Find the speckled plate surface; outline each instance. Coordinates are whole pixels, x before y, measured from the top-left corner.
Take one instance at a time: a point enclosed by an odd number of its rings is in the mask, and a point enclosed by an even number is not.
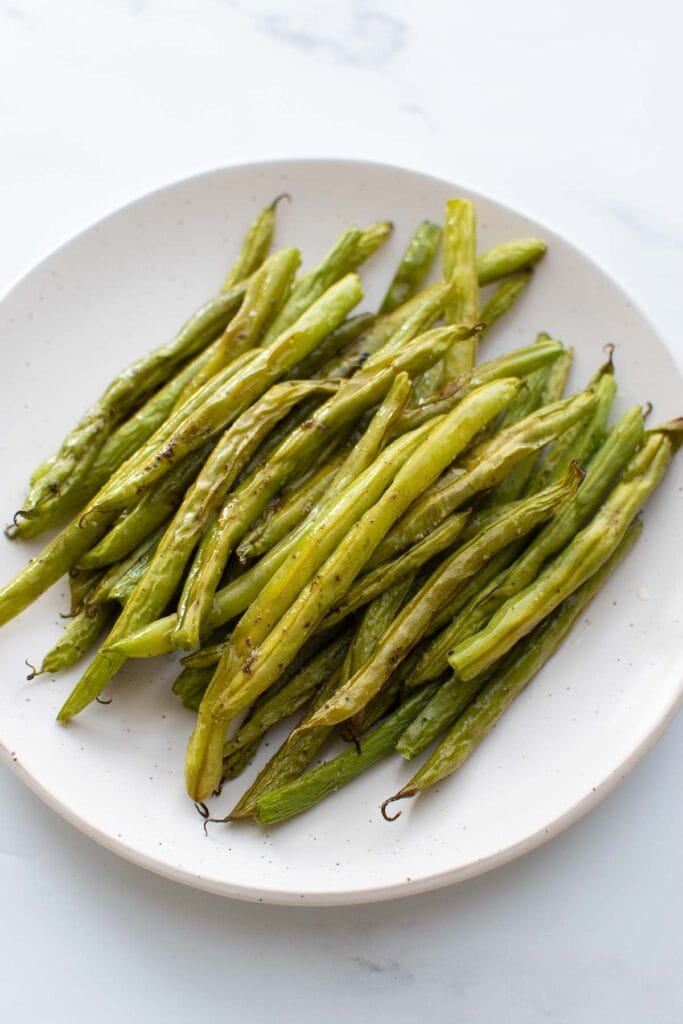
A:
[[[129,665],[111,688],[112,704],[92,707],[66,729],[54,724],[54,715],[79,673],[25,682],[24,658],[38,661],[57,636],[67,602],[66,585],[58,585],[0,634],[0,746],[3,756],[38,795],[85,833],[123,856],[170,878],[232,897],[276,903],[346,904],[384,899],[435,888],[487,870],[532,849],[576,820],[612,788],[662,732],[681,699],[683,672],[683,557],[676,541],[682,513],[680,460],[647,508],[644,537],[573,631],[572,636],[458,774],[406,808],[391,826],[381,819],[378,805],[411,774],[396,756],[305,815],[266,832],[250,825],[213,826],[207,838],[183,788],[183,753],[193,720],[169,691],[177,668],[173,657]],[[528,342],[545,328],[577,349],[571,384],[580,385],[602,360],[604,342],[614,341],[620,390],[616,412],[645,399],[655,402],[654,422],[683,411],[683,385],[672,360],[649,323],[614,282],[581,252],[528,218],[454,185],[402,169],[358,162],[301,160],[236,167],[201,175],[153,193],[106,218],[47,258],[12,290],[0,307],[4,373],[0,409],[3,514],[6,520],[21,503],[27,471],[49,453],[81,409],[125,363],[171,335],[186,316],[217,289],[245,226],[266,200],[286,189],[294,201],[280,208],[278,242],[300,246],[307,266],[315,262],[343,226],[388,217],[396,222],[395,237],[363,273],[368,307],[378,298],[413,227],[424,217],[441,220],[445,198],[464,193],[476,199],[481,247],[529,232],[547,238],[551,250],[524,299],[487,341],[487,354]],[[0,576],[7,580],[40,546],[1,539]],[[258,768],[255,764],[216,801],[213,811],[225,813]],[[272,739],[257,764],[273,751]]]

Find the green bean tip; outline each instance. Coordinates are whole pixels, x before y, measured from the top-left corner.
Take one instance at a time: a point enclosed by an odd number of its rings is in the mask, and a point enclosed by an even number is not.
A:
[[[383,801],[380,808],[382,816],[386,822],[392,822],[396,820],[400,817],[402,812],[399,810],[393,814],[389,814],[386,810],[389,804],[405,799],[411,799],[419,792],[415,787],[402,789],[392,796]]]

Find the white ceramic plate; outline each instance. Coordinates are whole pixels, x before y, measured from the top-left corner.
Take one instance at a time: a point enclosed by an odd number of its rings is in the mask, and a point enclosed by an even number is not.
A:
[[[169,691],[176,669],[174,657],[130,664],[111,689],[112,705],[94,705],[67,729],[54,724],[54,715],[79,673],[25,682],[24,658],[38,661],[59,633],[67,586],[58,585],[0,634],[0,744],[4,756],[33,790],[86,834],[131,860],[166,876],[225,895],[276,903],[342,904],[382,899],[431,889],[483,872],[540,844],[585,813],[631,768],[666,726],[680,699],[683,674],[683,566],[679,544],[682,468],[679,462],[646,509],[644,537],[554,658],[457,775],[410,805],[393,825],[381,820],[378,804],[410,776],[411,769],[394,757],[305,815],[266,832],[250,825],[212,826],[208,839],[183,788],[183,753],[192,720]],[[51,451],[84,405],[133,357],[172,335],[183,319],[217,289],[245,226],[267,199],[286,189],[295,201],[280,206],[278,241],[299,246],[310,266],[345,225],[389,217],[397,223],[392,243],[363,272],[369,308],[378,298],[413,227],[424,217],[441,220],[445,199],[463,191],[458,186],[397,168],[353,162],[304,160],[241,166],[198,176],[142,198],[92,227],[45,260],[8,295],[0,308],[3,366],[0,438],[3,517],[21,506],[27,471]],[[491,200],[469,193],[476,200],[481,248],[511,237],[540,233],[551,247],[526,296],[487,341],[487,353],[529,342],[543,328],[576,347],[572,384],[585,381],[603,359],[602,345],[614,341],[620,393],[616,411],[649,399],[655,403],[653,422],[683,412],[683,387],[673,362],[647,320],[596,264],[552,232]],[[0,578],[9,579],[40,546],[1,540]],[[227,785],[213,810],[225,814],[246,782]]]

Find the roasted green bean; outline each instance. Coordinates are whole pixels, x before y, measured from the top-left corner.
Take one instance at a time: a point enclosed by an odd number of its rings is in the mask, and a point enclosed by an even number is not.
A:
[[[283,198],[291,199],[284,193],[279,195],[265,208],[258,215],[247,231],[239,253],[234,263],[224,281],[222,290],[226,291],[243,281],[261,266],[268,253],[274,232],[277,206]]]
[[[525,501],[517,503],[515,508],[502,516],[468,543],[461,547],[436,569],[399,615],[376,648],[374,654],[348,682],[317,712],[310,725],[340,723],[362,709],[381,688],[395,669],[406,657],[424,634],[434,614],[444,606],[473,574],[502,548],[529,532],[551,516],[558,506],[575,492],[582,475],[579,471],[573,471],[560,483]]]
[[[525,238],[501,244],[492,248],[478,257],[477,262],[478,281],[481,287],[499,280],[513,273],[531,268],[542,259],[547,251],[547,244],[538,238]]]
[[[238,474],[261,437],[293,404],[315,388],[326,386],[324,382],[286,382],[273,387],[257,402],[246,410],[223,435],[188,492],[155,551],[149,568],[132,593],[110,635],[108,645],[129,632],[147,624],[162,612],[177,587],[188,559],[216,502],[220,500]],[[125,659],[122,655],[107,651],[98,654],[59,712],[60,721],[67,721],[95,699],[116,673]]]
[[[530,585],[503,604],[484,629],[459,644],[449,655],[449,662],[461,678],[469,679],[483,672],[550,613],[605,562],[619,544],[628,527],[661,479],[671,460],[673,449],[672,441],[666,434],[656,433],[650,436],[642,453],[635,456],[624,475],[595,516]],[[634,467],[639,470],[634,476]]]
[[[460,507],[474,495],[497,484],[529,454],[538,451],[567,427],[591,414],[595,406],[595,397],[592,392],[584,392],[548,406],[475,446],[454,469],[450,471],[417,501],[405,514],[392,532],[377,549],[368,564],[368,570],[390,559],[429,533],[450,513]]]
[[[70,510],[69,497],[87,474],[108,437],[116,426],[149,393],[168,379],[182,362],[207,345],[224,328],[243,296],[244,286],[239,286],[210,301],[190,319],[172,341],[134,363],[115,378],[96,403],[66,437],[47,471],[42,474],[30,492],[21,513],[22,518],[38,521],[47,529],[61,520],[65,506]]]
[[[434,692],[435,686],[429,686],[414,694],[387,718],[363,738],[361,752],[357,753],[355,749],[349,749],[331,760],[287,783],[260,796],[257,801],[257,820],[262,824],[273,824],[302,812],[351,781],[366,769],[391,753],[397,738],[411,719]]]
[[[470,706],[461,700],[456,715],[462,711],[446,737],[423,766],[401,790],[382,804],[382,814],[389,820],[395,820],[385,813],[389,803],[416,795],[456,771],[488,733],[514,699],[536,675],[561,644],[578,618],[638,538],[642,527],[636,519],[631,524],[607,561],[580,587],[563,601],[555,611],[537,625],[492,672],[490,680],[480,680],[478,696]],[[477,678],[466,682],[454,679],[455,692],[477,688]],[[409,735],[412,725],[399,739],[399,750]],[[420,714],[425,715],[428,705]]]
[[[420,224],[411,238],[402,256],[391,283],[379,308],[379,315],[390,313],[409,299],[418,291],[432,264],[441,239],[442,231],[440,226],[426,220]]]

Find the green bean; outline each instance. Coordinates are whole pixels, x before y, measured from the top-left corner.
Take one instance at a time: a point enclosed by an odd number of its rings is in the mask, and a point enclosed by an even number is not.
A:
[[[422,333],[434,323],[441,315],[452,292],[452,284],[448,282],[439,282],[421,293],[420,302],[416,304],[411,315],[403,319],[399,326],[381,346],[366,358],[363,365],[365,370],[378,365],[383,365],[407,343]]]
[[[446,322],[473,324],[479,320],[479,289],[476,262],[476,217],[473,204],[467,199],[455,198],[446,203],[443,252],[444,278],[455,286],[446,309]],[[444,364],[445,380],[452,380],[475,364],[476,340],[472,340],[467,357],[463,360],[463,347],[455,351],[453,359],[447,357]]]
[[[341,666],[351,641],[351,631],[347,630],[333,639],[332,643],[313,656],[281,689],[262,704],[246,723],[242,725],[233,738],[226,741],[224,748],[224,768],[227,760],[262,737],[271,727],[294,713],[311,699],[332,674],[336,673]]]
[[[277,469],[269,475],[269,465],[264,468],[266,478],[264,485],[258,476],[240,491],[230,496],[211,526],[206,532],[199,547],[179,604],[178,623],[173,638],[175,645],[187,649],[197,645],[210,618],[215,593],[229,557],[253,519],[262,512],[267,501],[283,478]],[[452,338],[460,332],[461,328],[442,328],[424,335],[419,342],[405,348],[403,354],[410,364],[422,348],[431,360],[447,348]],[[301,453],[316,443],[311,421],[307,425],[307,436],[300,445],[296,437],[291,438],[288,448],[290,456],[289,460],[280,460],[280,466],[286,470],[291,461],[291,451],[298,445],[297,460],[301,459]],[[374,386],[383,363],[379,363],[374,369],[361,371],[354,380],[362,388],[365,381]],[[401,410],[397,409],[391,412],[389,420],[381,428],[383,445]],[[335,494],[343,485],[343,476],[349,472],[346,463],[332,484]],[[403,379],[401,386],[403,393],[400,403],[401,409],[407,397],[408,379]],[[385,362],[397,369],[401,362],[397,356],[388,356]],[[351,474],[351,480],[356,474],[355,468]],[[278,453],[273,457],[277,464]]]
[[[258,342],[259,338],[286,299],[295,273],[300,263],[300,254],[298,250],[289,248],[280,250],[269,257],[253,275],[248,283],[241,306],[224,330],[211,356],[187,386],[181,400],[185,399],[198,390],[213,376],[240,355],[254,347]]]
[[[225,648],[226,640],[222,640],[206,644],[195,651],[181,657],[181,663],[188,668],[206,668],[215,666],[218,662]]]
[[[300,441],[308,445],[320,438],[321,430],[338,430],[342,415],[346,419],[357,416],[369,405],[380,399],[390,386],[393,374],[387,370],[363,371],[312,418],[310,428],[303,434],[288,440],[287,457],[291,457]],[[216,628],[242,612],[258,594],[287,556],[300,535],[294,533],[282,541],[240,578],[217,592],[207,624],[207,629]],[[173,650],[172,636],[177,622],[177,615],[170,615],[118,641],[112,649],[131,657],[150,657]],[[428,358],[439,359],[450,343],[450,339],[459,328],[447,328],[428,333],[441,337],[442,347],[434,347],[428,335],[411,343],[394,357],[393,364],[397,371],[419,372],[428,365]],[[263,499],[264,503],[272,496],[269,491]],[[259,484],[255,491],[258,496],[263,485]],[[311,448],[304,448],[305,457],[309,454]],[[401,550],[410,545],[410,541],[396,550]],[[277,480],[279,485],[286,475]],[[562,350],[555,344],[556,351]]]
[[[347,377],[364,364],[368,357],[382,347],[403,324],[412,318],[425,303],[429,303],[432,292],[428,289],[418,294],[388,314],[375,318],[373,323],[354,341],[335,358],[331,359],[321,368],[320,375],[329,378],[342,378]]]
[[[592,392],[584,392],[547,406],[472,448],[459,465],[447,473],[444,478],[415,502],[392,532],[377,549],[368,564],[368,570],[390,559],[429,533],[448,515],[476,494],[497,484],[528,455],[540,449],[567,427],[591,414],[595,406],[595,397]]]
[[[396,742],[396,749],[406,761],[411,761],[433,743],[472,703],[484,686],[487,680],[495,673],[495,669],[490,673],[485,673],[465,682],[451,672],[444,678],[443,674],[436,678],[443,680],[434,694],[421,710],[419,715],[411,722]]]
[[[541,400],[541,405],[560,400],[563,396],[574,356],[574,351],[571,347],[564,350],[561,354],[551,365],[547,370],[545,385]]]
[[[119,467],[144,444],[175,409],[185,388],[207,362],[218,343],[218,339],[185,365],[175,376],[114,431],[101,449],[88,475],[88,493],[85,500],[89,500]]]
[[[379,315],[390,313],[409,299],[418,291],[432,264],[441,239],[442,230],[439,225],[426,220],[420,224],[411,238],[403,254],[388,290],[379,308]]]
[[[109,593],[110,599],[118,601],[120,605],[124,606],[140,581],[148,570],[155,553],[157,544],[155,543],[149,546],[130,566],[111,587]],[[159,537],[164,533],[167,525],[163,524],[159,529]]]
[[[316,349],[289,372],[292,379],[301,379],[313,376],[320,377],[327,377],[326,367],[339,353],[355,343],[376,321],[375,315],[370,313],[361,313],[350,317],[321,341]]]
[[[99,579],[96,585],[86,597],[85,602],[86,607],[92,608],[112,598],[112,591],[127,573],[140,562],[144,555],[153,550],[167,526],[163,525],[155,530],[150,536],[146,537],[140,545],[126,557],[110,566],[99,575]]]
[[[49,543],[39,556],[34,559],[11,581],[0,590],[0,625],[17,615],[75,565],[107,532],[115,516],[115,511],[98,508],[98,496],[91,500],[87,507]],[[191,407],[193,398],[186,404]]]
[[[213,446],[209,445],[189,455],[181,462],[162,480],[157,488],[144,494],[141,500],[128,511],[123,512],[114,523],[108,533],[80,559],[79,565],[84,568],[101,568],[118,562],[126,557],[163,523],[176,512],[186,492],[207,460]]]
[[[29,478],[29,484],[31,487],[37,483],[37,481],[41,479],[54,463],[55,459],[55,455],[52,455],[39,464],[32,473]]]
[[[97,587],[102,575],[99,570],[87,570],[75,567],[68,572],[70,599],[70,616],[75,615],[82,610],[86,599]]]
[[[207,358],[213,345],[210,345],[181,369],[169,382],[156,392],[131,416],[126,420],[108,437],[85,477],[63,502],[64,517],[75,514],[91,499],[109,478],[152,434],[165,420],[171,412],[180,394]],[[38,535],[47,528],[41,519],[22,519],[16,524],[7,528],[6,533],[12,537],[30,538]]]
[[[404,414],[397,428],[397,432],[412,429],[436,415],[444,414],[450,411],[468,391],[488,381],[512,375],[524,378],[529,374],[545,367],[557,360],[564,351],[562,344],[550,338],[546,338],[531,345],[515,350],[475,367],[440,391],[433,397],[426,397],[418,407],[409,409]]]
[[[477,322],[479,315],[478,277],[476,266],[476,217],[473,204],[467,199],[455,198],[447,201],[445,218],[443,253],[444,280],[457,280],[457,287],[446,311],[447,320],[451,323]]]
[[[431,669],[430,658],[433,654],[433,660],[441,656],[439,641],[445,627],[476,598],[483,588],[503,569],[510,565],[524,548],[527,539],[521,538],[517,541],[513,541],[483,564],[473,578],[465,581],[454,597],[449,601],[435,615],[428,625],[420,642],[400,666],[396,673],[405,687],[410,688],[413,676],[419,666],[428,681],[438,677],[439,671],[428,671],[424,666]],[[496,522],[509,511],[501,508],[485,525],[487,527]],[[451,645],[447,645],[443,653],[443,659],[449,673],[446,656]],[[468,543],[476,534],[467,537]],[[460,541],[465,544],[464,533]]]
[[[393,232],[393,223],[389,221],[379,221],[363,231],[357,244],[355,253],[350,264],[350,269],[356,270],[373,255],[387,240]]]
[[[327,386],[322,382],[286,382],[273,387],[257,402],[241,415],[223,435],[187,494],[156,549],[149,568],[129,598],[109,637],[109,645],[132,630],[147,624],[162,612],[175,591],[189,557],[214,506],[229,488],[261,437],[293,404],[315,388]],[[102,651],[95,659],[67,700],[59,714],[60,721],[67,721],[94,699],[114,676],[125,660],[121,654]]]
[[[331,488],[330,497],[313,514],[297,535],[295,545],[288,544],[289,554],[249,606],[230,638],[230,657],[233,653],[238,663],[268,634],[307,582],[353,526],[358,517],[368,509],[379,499],[401,467],[421,443],[427,432],[423,429],[412,435],[407,435],[390,446],[376,458],[368,460],[367,466],[352,475],[351,467],[341,467],[344,474],[343,486]]]
[[[607,438],[588,465],[585,481],[580,493],[558,513],[499,582],[498,599],[500,603],[514,596],[534,581],[544,564],[564,547],[595,512],[611,486],[635,453],[643,437],[643,412],[638,406],[624,415],[612,429]]]
[[[232,550],[248,524],[244,517],[245,499],[238,493],[227,500],[211,528],[207,530],[200,545],[178,606],[178,623],[173,636],[174,643],[181,648],[190,649],[197,645],[208,621],[217,587]],[[342,489],[347,479],[352,480],[357,475],[356,460],[365,463],[364,445],[370,443],[371,457],[384,445],[388,433],[406,401],[410,388],[408,374],[400,374],[393,383],[387,399],[375,421],[379,428],[379,436],[374,440],[372,431],[368,431],[355,452],[342,464],[331,484],[332,496]],[[262,509],[266,495],[262,489],[259,499],[258,510]],[[388,410],[385,422],[384,409]]]
[[[248,747],[242,748],[234,753],[231,757],[224,761],[223,770],[222,781],[231,780],[239,776],[255,757],[260,747],[262,741],[262,737],[260,737]],[[198,711],[202,703],[196,699],[192,701],[192,710]]]
[[[266,615],[255,617],[250,609],[251,629],[240,641],[248,653],[245,661],[233,635],[205,697],[206,712],[200,716],[188,748],[186,767],[186,781],[190,794],[201,800],[215,785],[217,769],[215,758],[217,736],[226,728],[214,719],[227,720],[272,684],[278,673],[291,662],[304,642],[315,630],[329,609],[348,589],[374,548],[413,498],[431,483],[488,419],[500,412],[518,388],[519,382],[515,379],[490,383],[466,398],[458,409],[436,425],[399,470],[380,498],[357,520],[319,571],[306,585],[267,636],[263,631]],[[276,591],[267,607],[271,614],[275,600],[288,595],[286,586],[279,594],[273,581],[269,588]],[[290,557],[290,566],[296,559],[296,550]],[[260,636],[266,637],[259,646]]]
[[[311,720],[311,725],[339,723],[358,712],[382,687],[396,668],[408,655],[426,631],[432,618],[482,565],[508,544],[517,540],[551,516],[557,507],[575,492],[581,477],[580,471],[573,471],[564,480],[531,499],[518,503],[512,511],[503,516],[454,553],[436,569],[399,615],[376,648],[372,657],[362,667]]]
[[[410,381],[406,372],[400,372],[391,382],[387,393],[364,433],[351,450],[343,454],[343,458],[336,470],[324,494],[323,506],[330,505],[337,495],[363,471],[367,468],[385,446],[396,421],[403,411],[410,392]],[[286,543],[289,549],[307,528],[305,520]],[[247,558],[252,552],[245,543],[237,550],[241,558]],[[380,377],[382,373],[372,375],[374,379]],[[308,514],[310,516],[316,506],[312,507]]]
[[[430,686],[412,696],[387,718],[364,737],[360,754],[353,749],[349,749],[331,760],[258,798],[256,818],[262,824],[273,824],[300,813],[349,782],[366,769],[391,753],[396,740],[407,724],[434,692],[434,687]]]
[[[186,698],[191,697],[199,691],[203,692],[210,681],[212,673],[208,668],[196,668],[184,667],[174,682],[171,690],[184,702]]]
[[[267,349],[263,349],[247,366],[213,391],[203,404],[191,414],[185,416],[181,424],[169,434],[167,429],[147,458],[142,458],[123,478],[111,481],[99,496],[98,507],[121,508],[169,472],[182,456],[201,446],[231,423],[273,384],[315,347],[318,341],[341,322],[362,295],[359,279],[354,275],[348,275],[334,285]],[[200,396],[205,392],[202,388],[193,398]],[[155,434],[148,444],[154,443]]]
[[[136,362],[119,374],[63,441],[48,471],[43,474],[31,490],[22,510],[22,517],[37,520],[47,528],[60,520],[73,490],[78,487],[89,471],[108,437],[119,422],[138,405],[144,396],[166,381],[173,374],[180,363],[208,344],[223,328],[232,315],[243,294],[243,286],[211,300],[191,318],[174,339]]]
[[[591,412],[595,399],[589,392],[563,400],[523,421],[475,449],[476,459],[467,458],[465,472],[429,494],[432,501],[421,507],[419,516],[407,517],[397,525],[368,563],[367,568],[373,568],[390,559],[428,534],[450,512],[480,490],[495,484],[529,452],[538,451],[564,428]],[[269,578],[270,567],[266,557],[232,587],[227,587],[217,593],[207,627],[213,628],[229,621],[230,617],[241,612]],[[172,650],[170,639],[176,618],[172,614],[136,636],[127,637],[119,648],[134,657],[147,657]],[[268,573],[261,572],[262,562]]]
[[[63,633],[44,658],[39,673],[53,673],[67,668],[74,664],[89,651],[105,628],[113,619],[115,614],[113,605],[108,601],[94,607],[86,606],[72,618],[68,620]]]
[[[482,308],[480,319],[486,325],[485,330],[481,332],[480,340],[491,328],[518,300],[531,282],[532,271],[523,271],[505,278]]]
[[[616,485],[593,519],[570,542],[530,585],[505,602],[494,615],[485,628],[459,644],[449,655],[449,662],[461,678],[468,679],[484,671],[532,629],[601,566],[617,547],[628,527],[661,479],[671,460],[673,448],[671,441],[665,434],[656,433],[647,440],[642,457],[636,456],[626,470],[622,481]],[[633,466],[645,466],[638,475],[633,475]]]
[[[415,582],[416,573],[410,573],[390,586],[367,605],[361,617],[350,647],[339,684],[344,685],[362,666],[369,658],[405,603],[407,597]],[[387,712],[398,696],[399,685],[392,687],[390,679],[388,684],[375,696],[373,708],[367,706],[346,723],[352,736],[356,738]]]
[[[244,280],[260,267],[266,257],[269,250],[274,232],[277,205],[284,198],[291,199],[284,193],[279,195],[264,209],[260,212],[249,228],[243,241],[241,249],[222,286],[223,291],[228,290]]]
[[[542,488],[561,476],[571,461],[577,461],[582,465],[588,461],[603,439],[607,423],[616,392],[616,383],[614,377],[611,355],[609,361],[600,368],[588,386],[595,390],[597,403],[593,415],[584,422],[576,424],[563,433],[553,444],[541,463],[539,468],[535,470],[530,480],[530,487]]]
[[[255,665],[244,665],[231,680],[222,660],[214,681],[217,694],[226,682],[225,690],[213,706],[215,715],[231,717],[250,691],[257,693],[271,682],[269,676],[272,670],[268,655],[281,639],[285,641],[276,655],[281,662],[288,657],[286,645],[298,645],[322,620],[325,614],[346,592],[381,539],[414,497],[426,488],[467,444],[481,426],[505,406],[520,385],[516,378],[486,385],[466,398],[458,409],[435,426],[408,457],[382,495],[362,513],[318,573],[310,581],[261,646]],[[245,644],[246,650],[254,650],[253,633]],[[366,484],[363,476],[357,481],[358,487]],[[348,490],[341,501],[350,501]],[[396,441],[386,452],[397,447]],[[259,636],[263,619],[259,619]],[[353,504],[358,508],[359,497]],[[275,615],[270,620],[275,625]]]
[[[531,375],[526,380],[526,387],[511,404],[501,421],[498,429],[505,429],[534,412],[540,407],[561,400],[572,357],[571,349],[562,353],[550,366]],[[482,509],[494,508],[515,500],[523,495],[536,465],[538,454],[533,452],[513,469],[490,493],[478,507]]]
[[[414,796],[450,775],[458,769],[487,734],[507,708],[557,650],[581,614],[636,541],[641,531],[641,523],[634,519],[606,562],[580,587],[565,599],[554,612],[544,619],[526,636],[479,686],[478,696],[466,709],[461,706],[455,716],[455,723],[445,738],[422,767],[398,793],[383,804],[382,812],[386,818],[386,806],[393,801]],[[467,683],[456,680],[462,690],[476,686],[478,680],[474,679]],[[410,727],[399,740],[399,746],[410,731]]]
[[[275,504],[270,506],[245,537],[236,550],[238,558],[243,562],[258,557],[266,552],[291,531],[305,518],[327,492],[328,487],[346,456],[346,452],[343,450],[318,466],[314,466],[312,472],[296,479],[289,487],[284,489],[280,498]]]
[[[391,396],[380,408],[360,443],[353,448],[331,486],[321,507],[313,511],[299,528],[283,539],[241,577],[218,592],[210,613],[207,629],[215,628],[244,611],[265,586],[296,545],[309,531],[317,517],[324,517],[342,489],[371,464],[383,446],[394,418],[395,400]],[[263,488],[274,479],[278,486],[311,453],[311,443],[318,443],[324,431],[339,430],[340,426],[374,403],[389,391],[394,381],[393,370],[382,369],[348,385],[334,399],[315,414],[307,429],[290,438],[263,475],[250,484],[254,499],[268,500],[271,490],[262,495]],[[178,619],[177,615],[171,615],[122,640],[115,649],[134,657],[146,657],[173,650],[172,638]],[[418,343],[413,343],[394,361],[398,367],[403,361],[407,366],[411,348],[418,349]],[[242,523],[250,517],[243,512],[247,505],[244,498],[239,519]],[[401,382],[399,394],[404,387]]]
[[[79,517],[66,526],[57,536],[8,583],[0,589],[0,626],[16,616],[73,567],[89,548],[96,544],[108,529],[114,514],[110,512],[96,512],[92,510],[86,519]]]
[[[511,309],[531,281],[531,272],[524,272],[513,276],[503,281],[485,305],[478,317],[482,327],[476,337],[451,350],[444,368],[433,368],[425,373],[424,378],[417,383],[416,394],[421,398],[436,390],[446,382],[456,380],[473,368],[476,360],[476,343],[481,342],[495,322]],[[476,274],[467,270],[466,275],[470,282],[476,287]],[[461,279],[463,271],[459,271],[458,275]],[[442,369],[441,374],[436,371]]]
[[[478,283],[482,287],[516,272],[529,269],[542,259],[547,251],[547,244],[539,239],[527,238],[509,242],[496,246],[479,256],[477,260]]]
[[[194,378],[211,356],[217,346],[218,338],[177,374],[167,385],[154,395],[113,433],[105,443],[88,475],[79,495],[79,507],[92,497],[126,461],[138,451],[180,406],[182,395],[188,383]],[[229,375],[237,372],[254,358],[257,352],[249,351],[233,361],[230,367]]]
[[[332,249],[316,269],[304,275],[295,285],[287,301],[268,328],[262,340],[262,345],[268,347],[274,343],[282,333],[286,331],[329,289],[347,274],[352,271],[386,239],[391,230],[391,225],[383,222],[370,229],[365,233],[354,227],[345,230]],[[334,324],[331,330],[339,324]]]
[[[459,642],[481,629],[505,600],[513,597],[534,580],[544,563],[564,546],[597,508],[611,485],[634,453],[642,437],[643,415],[637,407],[622,418],[588,466],[583,485],[571,501],[565,503],[527,549],[509,566],[504,564],[490,577],[481,581],[481,585],[464,608],[459,609],[448,624],[421,654],[405,684],[418,685],[439,676],[448,667],[448,652]],[[440,689],[423,713],[424,723],[409,730],[410,736],[401,752],[410,759],[426,747],[469,701],[474,694],[457,677]]]
[[[512,542],[496,555],[495,555],[478,571],[477,576],[465,584],[455,597],[444,606],[441,612],[437,613],[425,634],[426,638],[432,636],[446,625],[475,598],[485,585],[503,569],[510,565],[526,546],[527,537]],[[507,508],[503,506],[496,510],[496,515],[490,518],[480,529],[486,529],[510,511],[516,503],[511,503]],[[468,542],[477,534],[473,533],[464,540],[464,534],[469,531],[464,531],[461,542]]]
[[[355,583],[337,606],[333,608],[324,621],[324,626],[329,627],[341,621],[348,615],[377,598],[386,590],[424,566],[432,558],[450,548],[462,532],[469,517],[469,512],[455,513],[448,517],[430,534],[398,557],[359,577]]]
[[[323,395],[313,397],[295,408],[275,427],[263,441],[246,466],[237,482],[237,486],[241,486],[244,482],[253,476],[257,470],[262,470],[271,457],[293,434],[303,424],[311,420],[321,405],[325,406],[329,399]],[[316,450],[313,457],[318,460],[332,454],[336,447],[343,442],[344,437],[328,438],[324,444]],[[305,379],[303,378],[292,378],[288,376],[284,379]]]
[[[292,731],[284,742],[261,770],[252,784],[242,796],[229,815],[229,819],[233,820],[254,816],[258,800],[261,796],[299,776],[311,762],[333,731],[332,727],[322,727],[304,732],[297,731],[300,726],[305,723],[319,705],[333,692],[339,682],[340,668],[327,680],[299,722],[296,729]]]

